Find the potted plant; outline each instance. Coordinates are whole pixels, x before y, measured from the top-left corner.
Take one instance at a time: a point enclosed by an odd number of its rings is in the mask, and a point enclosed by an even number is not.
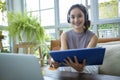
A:
[[[40,43],[44,41],[45,33],[44,29],[38,21],[38,20],[37,18],[32,16],[32,14],[28,15],[27,13],[21,14],[23,13],[18,13],[8,12],[8,20],[9,24],[7,30],[8,28],[9,33],[12,38],[16,38],[20,41],[18,42],[29,42],[36,43]],[[26,41],[23,40],[26,39]]]

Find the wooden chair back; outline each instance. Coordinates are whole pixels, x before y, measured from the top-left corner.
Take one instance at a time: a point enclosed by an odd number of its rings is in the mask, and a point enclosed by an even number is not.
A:
[[[61,43],[60,39],[56,40],[51,40],[51,45],[50,49],[51,51],[54,50],[60,50],[61,44]]]

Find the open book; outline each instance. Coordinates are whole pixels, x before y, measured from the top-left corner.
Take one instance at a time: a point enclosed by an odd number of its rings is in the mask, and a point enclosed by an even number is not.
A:
[[[55,60],[54,61],[61,63],[65,61],[63,60],[68,58],[66,57],[70,57],[74,62],[74,56],[76,56],[80,64],[81,63],[82,63],[85,58],[86,62],[86,65],[101,65],[103,62],[105,52],[105,48],[84,48],[80,49],[72,49],[64,50],[54,51],[50,51],[50,53],[51,57]],[[60,65],[63,66],[65,65]]]

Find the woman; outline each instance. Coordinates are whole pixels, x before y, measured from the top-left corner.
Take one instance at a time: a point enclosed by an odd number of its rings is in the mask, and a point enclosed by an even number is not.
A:
[[[62,33],[61,38],[61,50],[72,49],[87,48],[97,47],[96,46],[98,39],[98,37],[92,32],[89,30],[88,29],[90,26],[90,22],[88,17],[88,13],[85,7],[81,4],[74,4],[76,5],[72,5],[68,12],[67,16],[67,20],[69,24],[70,23],[73,29],[68,31],[64,33]],[[78,62],[76,55],[74,58],[75,59],[74,61],[76,62],[74,62],[68,57],[67,61],[66,59],[64,65],[71,66],[69,67],[60,67],[59,69],[63,71],[73,71],[84,72],[85,61],[84,59],[82,64]],[[55,62],[53,61],[52,63],[54,67],[59,67],[60,63]]]

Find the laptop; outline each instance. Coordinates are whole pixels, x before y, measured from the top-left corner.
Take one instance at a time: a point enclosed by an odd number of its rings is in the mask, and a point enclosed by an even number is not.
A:
[[[42,72],[41,67],[39,63],[39,58],[38,60],[35,56],[31,55],[20,54],[6,53],[0,53],[0,80],[43,80]]]

